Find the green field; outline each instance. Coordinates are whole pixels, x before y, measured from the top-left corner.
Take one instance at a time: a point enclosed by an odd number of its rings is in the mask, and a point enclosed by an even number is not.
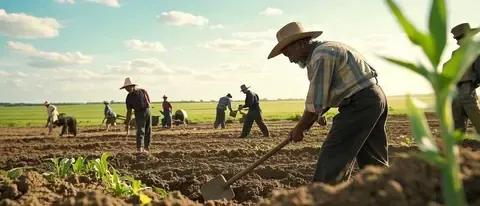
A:
[[[45,125],[47,116],[45,107],[41,104],[36,106],[0,106],[0,127],[11,127],[40,126]],[[304,106],[304,101],[300,100],[279,100],[275,101],[262,101],[261,106],[265,120],[273,120],[294,119],[303,112]],[[56,104],[59,112],[75,116],[80,126],[84,126],[99,125],[103,118],[103,113],[104,105],[100,103],[96,104]],[[215,117],[215,112],[216,102],[172,103],[174,110],[183,109],[187,111],[190,120],[194,123],[198,123],[213,122]],[[405,112],[405,96],[395,96],[389,98],[390,113],[396,114]],[[117,103],[112,105],[115,112],[124,115],[126,112],[125,105],[121,103]],[[161,103],[153,103],[152,115],[160,116]],[[430,95],[416,96],[428,104],[426,105],[431,105],[432,99]],[[242,102],[234,102],[233,105],[234,110],[238,104],[242,104]],[[331,110],[330,115],[334,114],[336,110]]]

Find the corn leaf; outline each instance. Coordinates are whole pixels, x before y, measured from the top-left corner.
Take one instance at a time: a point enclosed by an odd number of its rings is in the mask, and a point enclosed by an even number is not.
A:
[[[140,202],[142,206],[145,205],[147,205],[151,203],[152,199],[148,196],[142,193],[138,195],[139,197]]]
[[[431,78],[431,73],[423,66],[422,65],[418,66],[413,63],[402,60],[397,59],[389,57],[382,57],[383,59],[392,63],[403,67],[409,69],[409,70],[421,75],[428,80]]]
[[[421,110],[417,108],[412,97],[408,96],[407,99],[407,112],[411,122],[412,131],[417,145],[424,154],[428,161],[434,164],[439,164],[438,158],[441,158],[437,147],[434,143],[431,137],[432,135],[426,120],[425,115]]]
[[[446,20],[446,14],[447,12],[445,2],[444,0],[433,0],[433,2],[430,14],[429,23],[429,29],[433,43],[434,48],[432,50],[432,63],[436,69],[439,64],[440,60],[446,44],[447,35]]]
[[[10,179],[11,180],[15,180],[23,174],[23,169],[21,168],[15,168],[8,170],[6,173],[6,177]]]

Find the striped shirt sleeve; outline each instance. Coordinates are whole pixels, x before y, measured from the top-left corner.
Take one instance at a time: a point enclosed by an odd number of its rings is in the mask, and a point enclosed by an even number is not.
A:
[[[332,81],[333,72],[335,64],[335,59],[336,53],[331,49],[328,50],[320,51],[315,54],[314,55],[316,59],[311,67],[311,71],[309,71],[309,78],[310,82],[305,105],[306,111],[310,112],[319,113],[328,106],[329,93]]]

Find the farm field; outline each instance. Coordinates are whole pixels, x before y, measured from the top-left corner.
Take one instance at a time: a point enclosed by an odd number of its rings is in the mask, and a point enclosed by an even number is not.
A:
[[[19,127],[40,126],[45,125],[46,117],[46,111],[43,105],[35,106],[0,106],[0,127]],[[274,101],[262,101],[261,105],[263,113],[263,117],[267,120],[287,120],[294,119],[304,111],[304,100],[276,100]],[[103,118],[103,113],[104,105],[100,103],[90,104],[55,104],[61,113],[75,116],[80,126],[88,126],[99,125]],[[200,123],[213,122],[215,118],[215,114],[216,102],[196,102],[190,103],[176,102],[172,102],[174,111],[178,109],[183,109],[187,111],[190,121],[194,123]],[[389,98],[390,114],[401,114],[405,112],[405,96],[393,96]],[[124,103],[116,103],[112,105],[113,110],[119,114],[124,115],[126,111]],[[429,108],[432,104],[432,97],[429,95],[417,95],[416,97],[426,103]],[[161,103],[154,103],[151,111],[153,115],[160,117]],[[236,109],[239,104],[243,104],[243,101],[236,101],[232,103],[232,108]],[[332,109],[330,112],[330,117],[336,111]]]
[[[310,184],[320,146],[323,141],[331,123],[326,127],[314,126],[302,142],[290,144],[246,176],[231,185],[237,197],[232,201],[204,202],[199,192],[200,186],[217,175],[223,174],[227,179],[252,163],[284,139],[295,122],[291,121],[266,121],[273,137],[263,138],[255,125],[251,137],[246,139],[235,138],[240,134],[241,125],[237,123],[231,124],[225,130],[212,130],[210,124],[201,123],[184,127],[175,127],[169,131],[154,126],[153,143],[149,156],[136,154],[134,135],[126,137],[118,126],[116,131],[104,132],[99,126],[81,127],[79,135],[75,138],[57,138],[58,127],[53,136],[45,136],[46,129],[38,127],[22,128],[0,128],[0,171],[21,167],[26,170],[16,183],[17,193],[5,192],[13,186],[4,182],[0,187],[1,197],[0,203],[7,205],[84,205],[101,203],[105,205],[126,205],[133,204],[127,199],[116,196],[90,178],[67,178],[63,180],[48,181],[41,174],[52,170],[51,163],[46,159],[54,157],[74,157],[83,156],[89,159],[98,158],[103,152],[111,152],[110,164],[122,174],[131,176],[142,181],[146,186],[163,188],[171,194],[163,199],[154,194],[145,193],[153,198],[153,205],[292,205],[297,204],[308,205],[315,201],[315,205],[443,205],[440,187],[440,172],[412,155],[417,150],[413,143],[407,117],[403,115],[391,115],[387,123],[391,167],[387,169],[373,167],[360,171],[351,178],[352,181],[333,186],[321,184]],[[480,187],[478,183],[480,176],[480,143],[472,140],[466,140],[461,146],[463,179],[466,190],[467,199],[471,205],[480,205]],[[438,136],[438,121],[434,115],[429,114],[428,119],[434,135]]]

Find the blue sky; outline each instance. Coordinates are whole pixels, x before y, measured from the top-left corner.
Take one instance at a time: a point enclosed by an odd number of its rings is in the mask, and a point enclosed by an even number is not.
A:
[[[379,72],[380,83],[389,96],[410,93],[429,93],[430,89],[423,79],[381,60],[377,55],[389,55],[412,60],[424,61],[418,49],[411,45],[402,33],[382,0],[359,1],[355,0],[298,0],[294,2],[285,0],[255,0],[233,1],[203,0],[0,0],[0,86],[4,89],[0,94],[0,102],[40,102],[47,100],[54,102],[77,102],[111,100],[123,101],[127,92],[118,89],[123,83],[123,79],[128,76],[142,87],[148,90],[153,100],[159,101],[165,93],[173,100],[205,100],[216,99],[230,92],[236,100],[244,97],[239,91],[240,84],[247,84],[262,97],[271,99],[282,98],[305,98],[308,82],[305,71],[290,63],[283,55],[269,61],[266,57],[276,42],[275,32],[290,21],[301,21],[307,30],[324,30],[320,40],[340,41],[350,45],[362,53]],[[478,26],[480,4],[474,0],[448,0],[450,27],[461,22],[469,22],[474,26]],[[407,16],[425,29],[429,1],[409,0],[397,0],[407,12]],[[445,58],[456,47],[450,39]]]

